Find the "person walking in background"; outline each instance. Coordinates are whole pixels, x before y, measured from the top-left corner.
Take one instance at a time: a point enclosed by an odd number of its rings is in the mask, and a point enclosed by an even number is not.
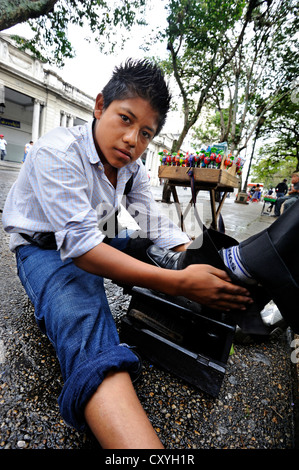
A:
[[[6,155],[6,149],[7,143],[5,139],[4,140],[4,135],[1,134],[0,137],[0,146],[1,160],[5,160],[4,159]]]
[[[277,185],[275,189],[277,198],[284,197],[287,193],[288,192],[287,179],[285,178],[284,180]]]
[[[31,140],[30,142],[25,144],[24,150],[24,154],[22,162],[24,162],[26,158],[28,153],[33,145],[33,141]]]

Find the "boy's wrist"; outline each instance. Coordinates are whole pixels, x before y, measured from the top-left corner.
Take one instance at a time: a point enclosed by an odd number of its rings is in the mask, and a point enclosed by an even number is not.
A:
[[[174,270],[168,269],[160,268],[160,275],[157,279],[157,289],[169,295],[174,296],[181,295],[181,289],[183,282],[183,274],[181,270]]]

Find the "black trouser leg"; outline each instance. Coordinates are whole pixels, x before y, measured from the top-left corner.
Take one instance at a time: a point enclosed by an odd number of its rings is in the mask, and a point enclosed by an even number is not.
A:
[[[298,244],[299,226],[299,199],[293,206],[286,211],[267,229],[239,244],[241,257],[246,267],[251,274],[269,293],[289,325],[293,328],[295,332],[299,332],[299,315],[297,309],[299,294],[299,248]]]

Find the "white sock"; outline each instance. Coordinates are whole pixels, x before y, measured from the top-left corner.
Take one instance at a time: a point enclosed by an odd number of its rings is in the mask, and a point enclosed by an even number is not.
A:
[[[254,278],[251,275],[246,269],[243,264],[241,259],[238,246],[233,246],[226,249],[221,249],[221,253],[224,263],[232,272],[239,280],[249,284],[255,284],[256,282]]]

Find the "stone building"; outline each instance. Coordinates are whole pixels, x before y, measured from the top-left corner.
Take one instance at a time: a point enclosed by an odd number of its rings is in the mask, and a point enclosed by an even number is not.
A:
[[[38,60],[29,53],[20,50],[8,34],[0,33],[0,132],[7,142],[7,154],[5,159],[9,161],[22,162],[25,144],[30,141],[34,142],[42,135],[55,127],[62,126],[67,127],[84,123],[92,119],[95,97],[88,95],[65,81],[49,68],[49,65]],[[151,184],[155,186],[159,185],[158,168],[160,161],[158,153],[164,149],[171,150],[173,140],[176,136],[172,134],[160,134],[150,144],[142,159],[150,177]]]
[[[0,96],[4,97],[0,106],[0,134],[4,135],[7,142],[7,160],[18,162],[22,161],[25,144],[31,140],[35,142],[42,134],[57,126],[71,126],[86,122],[91,119],[93,110],[94,98],[86,94],[62,80],[57,74],[49,69],[47,65],[36,59],[30,54],[19,50],[8,35],[0,34]]]

